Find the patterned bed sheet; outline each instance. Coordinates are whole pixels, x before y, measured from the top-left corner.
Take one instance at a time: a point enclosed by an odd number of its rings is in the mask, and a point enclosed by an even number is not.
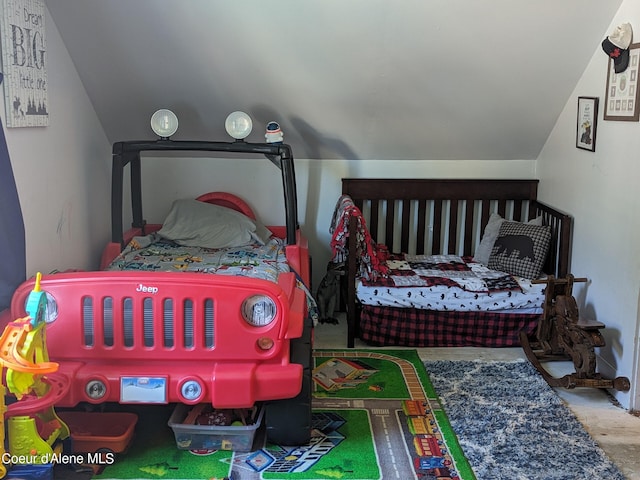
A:
[[[503,313],[515,312],[536,314],[542,312],[545,284],[533,284],[530,280],[490,269],[482,264],[473,262],[472,258],[453,255],[404,255],[393,255],[387,260],[388,274],[374,281],[361,279],[357,286],[357,296],[360,302],[366,305],[422,309],[440,311],[499,311]]]
[[[265,244],[253,243],[245,246],[214,249],[202,247],[183,246],[162,237],[155,232],[149,235],[134,237],[120,254],[111,263],[105,270],[114,271],[128,270],[167,272],[196,272],[223,275],[239,276],[262,279],[277,283],[280,274],[292,271],[286,259],[285,247],[283,239],[273,237]],[[297,286],[305,291],[309,314],[315,326],[318,322],[319,316],[317,305],[310,291],[298,277]]]
[[[258,243],[237,247],[214,249],[178,245],[154,233],[146,236],[135,237],[105,270],[130,270],[168,272],[196,272],[257,278],[277,282],[279,274],[291,271],[285,255],[284,243],[281,239],[273,237],[264,245]]]

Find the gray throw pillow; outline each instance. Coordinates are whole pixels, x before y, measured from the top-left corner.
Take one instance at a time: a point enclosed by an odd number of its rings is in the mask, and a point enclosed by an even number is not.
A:
[[[210,248],[220,248],[241,246],[256,242],[265,245],[272,233],[264,226],[241,213],[232,209],[191,199],[175,200],[158,234],[183,246],[194,246]]]
[[[489,260],[495,241],[498,236],[500,227],[505,220],[505,219],[496,213],[492,213],[485,228],[481,241],[474,254],[473,260],[486,266],[488,265]],[[542,225],[542,217],[540,216],[528,221],[527,224],[536,225]]]
[[[531,279],[538,278],[540,274],[548,253],[551,235],[550,227],[524,224],[517,222],[504,221],[501,225],[490,256],[488,264],[489,268],[501,271],[509,274]]]

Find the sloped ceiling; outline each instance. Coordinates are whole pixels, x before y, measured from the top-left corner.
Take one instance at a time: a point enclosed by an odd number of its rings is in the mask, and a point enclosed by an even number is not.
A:
[[[270,120],[279,120],[297,158],[322,159],[536,159],[557,118],[585,68],[602,41],[622,0],[398,0],[273,0],[46,0],[47,7],[66,45],[110,141],[153,138],[148,119],[157,108],[170,108],[178,114],[180,125],[174,139],[227,140],[223,120],[234,110],[244,110],[252,116],[255,128],[247,141],[264,142],[264,126]],[[584,95],[601,96],[604,92],[579,92]]]

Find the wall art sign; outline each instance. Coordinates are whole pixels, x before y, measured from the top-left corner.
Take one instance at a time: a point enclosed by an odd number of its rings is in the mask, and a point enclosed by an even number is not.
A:
[[[45,5],[43,0],[2,0],[2,16],[0,25],[1,35],[6,117],[6,126],[11,127],[24,127],[47,126],[49,121],[48,87],[46,65]]]
[[[578,97],[577,119],[576,142],[576,147],[594,152],[596,144],[596,133],[598,110],[598,97]]]
[[[606,94],[603,120],[631,121],[639,121],[640,117],[640,107],[639,102],[640,96],[640,91],[638,88],[638,77],[640,65],[640,43],[629,45],[629,63],[627,68],[623,72],[615,73],[615,70],[612,66],[613,61],[609,59],[608,66]]]

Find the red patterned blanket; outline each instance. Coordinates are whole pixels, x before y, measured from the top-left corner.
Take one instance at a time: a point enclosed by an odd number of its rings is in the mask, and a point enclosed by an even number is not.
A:
[[[349,233],[349,223],[353,221],[357,222],[357,253],[359,273],[361,278],[372,280],[383,277],[388,273],[388,269],[384,262],[387,256],[386,247],[375,243],[371,237],[360,209],[356,206],[350,196],[342,195],[337,201],[332,218],[330,229],[332,236],[331,243],[332,255],[331,262],[336,263],[346,263],[348,252],[347,240]]]
[[[396,287],[408,287],[413,288],[438,286],[457,287],[470,292],[488,293],[509,290],[522,291],[520,284],[515,280],[513,276],[499,271],[489,269],[483,265],[473,262],[471,257],[462,257],[455,255],[417,255],[396,254],[390,255],[386,263],[388,270],[386,276],[375,279],[363,279],[362,284],[367,286]]]

